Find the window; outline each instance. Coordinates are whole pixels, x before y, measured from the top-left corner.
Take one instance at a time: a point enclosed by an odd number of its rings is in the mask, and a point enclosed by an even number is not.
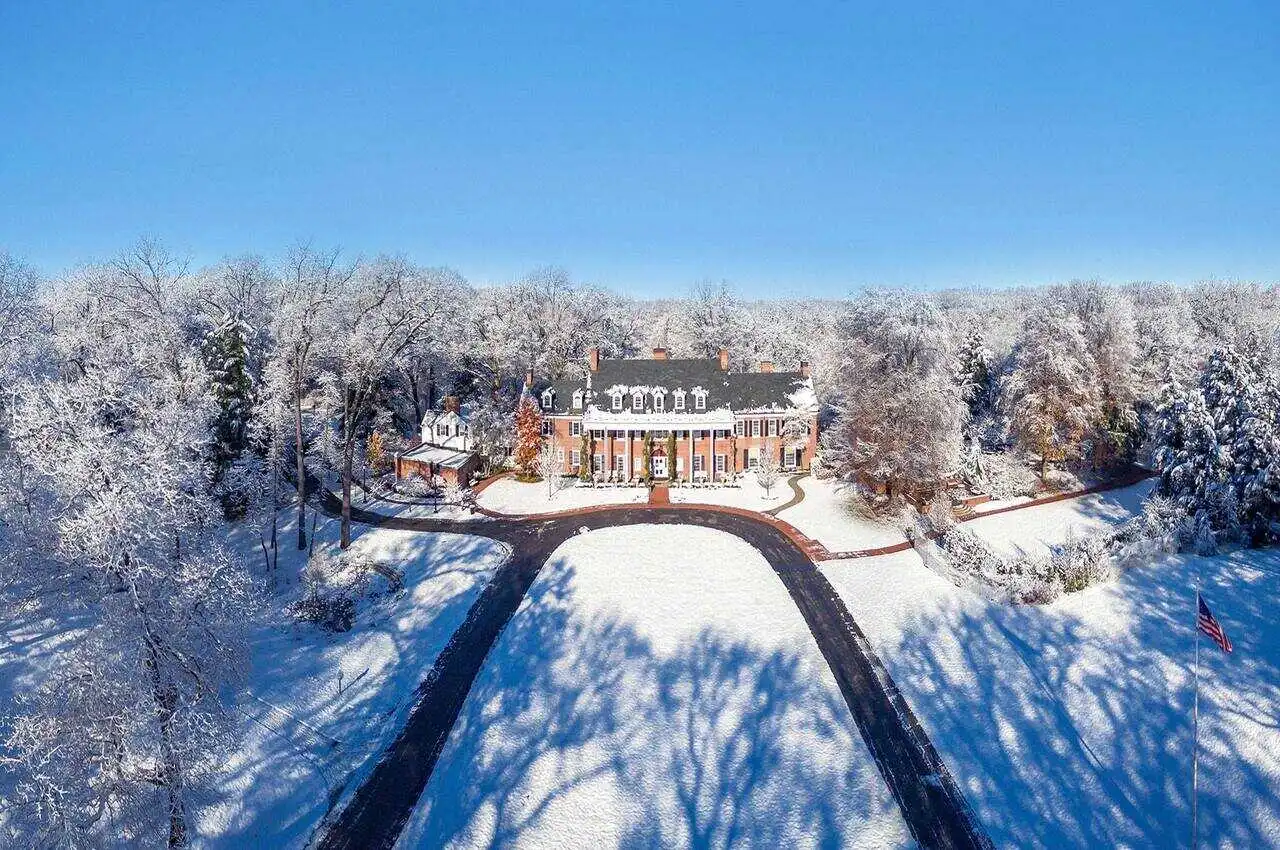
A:
[[[582,423],[579,421],[572,421],[570,424],[570,436],[575,437],[580,437],[582,434]]]
[[[598,453],[593,455],[592,462],[592,472],[602,472],[604,469],[604,455]]]
[[[771,436],[777,436],[778,432],[778,420],[774,419],[766,420],[766,435]]]
[[[541,433],[544,437],[553,435],[554,424],[552,420],[548,419],[544,419],[541,424]]]
[[[633,472],[643,472],[643,457],[638,455],[633,457]],[[624,465],[620,462],[620,472],[625,469]]]
[[[735,422],[734,430],[735,436],[744,436],[745,432],[745,421],[740,420]]]
[[[665,410],[665,395],[659,392],[654,394],[654,410],[660,412]]]
[[[633,411],[639,411],[643,410],[643,394],[637,391],[632,394],[632,407]]]
[[[542,392],[542,407],[549,410],[553,407],[554,399],[554,392],[549,389]]]
[[[573,409],[581,409],[583,402],[583,390],[576,390],[573,394]]]
[[[581,463],[581,454],[579,450],[575,449],[570,451],[570,466],[572,470],[577,471],[580,469]]]
[[[759,463],[759,449],[755,448],[745,449],[745,465],[747,469],[753,469],[757,467]]]
[[[705,471],[704,455],[696,454],[693,457],[693,471],[696,473]]]
[[[614,467],[616,472],[620,474],[625,474],[626,470],[625,463],[626,465],[626,459],[625,455],[617,455],[615,458],[615,462]]]
[[[621,411],[623,404],[623,397],[621,393],[614,393],[612,397],[612,409],[615,411]]]
[[[695,392],[695,410],[706,410],[706,392]]]
[[[677,390],[674,395],[674,401],[673,406],[674,410],[681,411],[685,409],[685,392],[682,390]]]
[[[761,434],[761,420],[755,419],[750,420],[751,426],[751,437],[759,437]]]
[[[435,429],[436,437],[449,437],[449,430],[447,424],[437,424]]]
[[[787,448],[784,451],[783,462],[785,468],[793,469],[799,466],[800,452],[797,448]]]
[[[715,472],[721,475],[725,473],[727,457],[725,454],[715,454]]]

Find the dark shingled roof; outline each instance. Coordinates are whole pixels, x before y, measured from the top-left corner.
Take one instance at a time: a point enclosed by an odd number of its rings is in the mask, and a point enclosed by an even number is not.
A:
[[[695,412],[692,390],[698,386],[707,391],[706,411],[727,407],[735,411],[769,408],[786,409],[792,407],[788,396],[809,385],[809,380],[798,372],[736,373],[721,371],[718,359],[629,359],[603,360],[591,378],[597,406],[604,410],[612,410],[608,390],[615,386],[665,388],[665,412],[671,413],[674,407],[673,394],[678,388],[687,391],[685,412]],[[532,389],[538,399],[549,386],[555,394],[553,406],[547,413],[564,414],[580,412],[572,409],[573,391],[587,387],[585,380],[535,381]],[[623,402],[623,412],[632,412],[631,392],[625,392]],[[653,412],[653,395],[646,392],[645,412]]]

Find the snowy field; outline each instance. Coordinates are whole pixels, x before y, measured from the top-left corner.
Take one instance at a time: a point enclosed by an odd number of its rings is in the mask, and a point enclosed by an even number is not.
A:
[[[1147,479],[1128,487],[979,518],[965,523],[964,527],[973,532],[997,550],[1010,556],[1047,554],[1049,546],[1062,543],[1071,531],[1083,534],[1114,528],[1140,512],[1142,503],[1155,487],[1156,479]]]
[[[760,512],[776,508],[784,504],[792,498],[793,493],[784,476],[772,488],[768,496],[753,475],[748,473],[739,480],[740,487],[709,487],[703,488],[681,487],[671,488],[669,492],[672,503],[693,503],[740,508]]]
[[[620,488],[604,487],[595,488],[579,486],[576,479],[566,479],[552,497],[548,498],[548,486],[545,482],[523,483],[510,478],[503,478],[484,489],[477,497],[478,504],[492,511],[513,515],[523,515],[563,511],[596,505],[612,504],[643,503],[648,500],[648,489],[641,487]]]
[[[998,846],[1014,848],[1187,847],[1190,830],[1191,675],[1194,649],[1193,575],[1200,568],[1206,597],[1236,646],[1228,657],[1206,640],[1202,644],[1200,816],[1203,848],[1280,847],[1280,619],[1274,601],[1280,594],[1280,553],[1248,551],[1215,558],[1174,557],[1127,573],[1117,582],[1071,594],[1046,607],[1010,607],[984,601],[927,570],[914,552],[822,565],[928,732]]]
[[[225,848],[299,847],[304,844],[342,782],[355,770],[358,780],[400,725],[412,694],[478,594],[507,553],[502,544],[476,537],[365,529],[354,541],[353,548],[405,570],[405,591],[371,611],[362,612],[353,631],[332,635],[310,626],[291,626],[283,613],[256,633],[253,680],[239,699],[243,745],[226,758],[226,772],[196,824],[195,846]],[[321,521],[318,545],[332,547],[337,534],[337,522]],[[240,546],[256,558],[257,528],[241,530]],[[292,541],[291,527],[281,529],[281,541]],[[295,586],[285,593],[286,601],[301,593]],[[296,575],[297,563],[281,570]]]
[[[848,551],[886,546],[906,541],[904,533],[894,523],[863,516],[851,509],[849,485],[830,479],[819,480],[807,475],[798,482],[806,497],[801,503],[778,514],[779,518],[789,522],[808,536],[820,542],[831,551]]]
[[[904,847],[912,843],[892,798],[866,750],[833,678],[794,604],[764,559],[745,542],[716,531],[683,526],[638,526],[587,533],[568,541],[549,562],[486,661],[413,818],[398,844],[401,849],[448,847]]]

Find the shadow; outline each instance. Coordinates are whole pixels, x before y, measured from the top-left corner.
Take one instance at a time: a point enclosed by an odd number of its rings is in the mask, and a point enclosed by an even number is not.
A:
[[[822,846],[900,846],[908,841],[902,821],[829,673],[824,675],[822,655],[763,645],[706,627],[671,646],[656,646],[636,624],[610,609],[585,610],[574,598],[575,569],[558,556],[548,563],[491,653],[474,685],[413,818],[398,842],[399,848],[548,846],[695,847],[780,847],[797,841]]]
[[[876,649],[999,847],[1187,847],[1190,839],[1195,566],[1203,571],[1204,592],[1236,645],[1233,655],[1224,655],[1206,638],[1201,641],[1199,832],[1202,847],[1280,847],[1280,668],[1276,656],[1280,632],[1273,602],[1280,590],[1280,552],[1243,551],[1216,558],[1177,557],[1129,571],[1116,583],[1070,595],[1047,607],[1005,607],[959,591],[877,633]]]
[[[249,688],[234,699],[244,733],[219,773],[217,790],[206,791],[200,805],[208,807],[196,832],[209,837],[196,836],[192,845],[247,848],[300,846],[346,784],[364,776],[402,726],[415,691],[497,567],[510,554],[507,546],[488,539],[458,535],[391,532],[360,528],[354,538],[373,558],[404,567],[405,588],[361,607],[352,631],[333,634],[309,624],[290,624],[283,610],[297,587],[281,592],[267,621],[256,627],[252,677]],[[337,536],[336,522],[320,529]]]

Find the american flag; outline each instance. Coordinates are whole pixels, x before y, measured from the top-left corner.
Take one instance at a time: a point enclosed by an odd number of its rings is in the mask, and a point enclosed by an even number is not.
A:
[[[1213,615],[1202,597],[1197,594],[1198,604],[1198,610],[1197,623],[1198,629],[1208,635],[1226,653],[1232,652],[1232,644],[1219,623]]]

